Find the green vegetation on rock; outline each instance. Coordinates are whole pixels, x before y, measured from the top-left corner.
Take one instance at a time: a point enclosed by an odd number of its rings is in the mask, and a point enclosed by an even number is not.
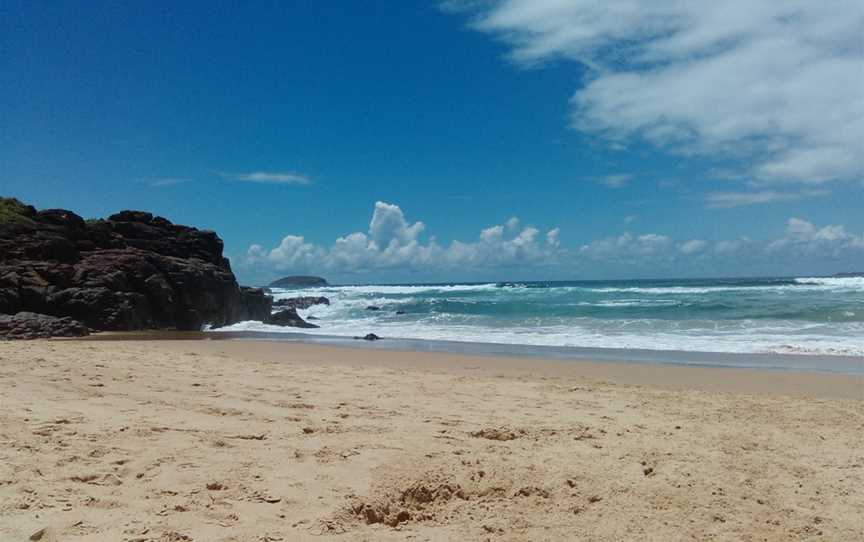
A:
[[[0,197],[0,225],[7,224],[25,222],[30,222],[29,216],[32,212],[32,208],[26,205],[15,198]]]

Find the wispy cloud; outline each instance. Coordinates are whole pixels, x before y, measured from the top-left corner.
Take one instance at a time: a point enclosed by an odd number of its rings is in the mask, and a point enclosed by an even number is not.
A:
[[[219,173],[222,177],[236,181],[271,184],[284,184],[307,185],[312,183],[312,179],[305,175],[293,172],[254,171],[256,172],[234,174],[228,173]]]
[[[633,179],[633,175],[629,174],[613,174],[609,175],[595,177],[591,177],[592,180],[609,188],[622,188],[628,185]]]
[[[590,69],[586,82],[571,98],[573,128],[604,137],[612,145],[643,141],[674,153],[730,158],[740,165],[726,175],[745,178],[762,185],[778,183],[821,183],[859,180],[864,174],[860,148],[864,135],[864,96],[861,92],[861,77],[864,61],[860,45],[864,13],[858,0],[815,2],[808,0],[730,0],[722,2],[658,2],[586,0],[504,0],[491,2],[448,2],[449,11],[461,8],[475,14],[470,27],[493,36],[510,46],[510,59],[520,66],[540,66],[551,61],[572,61]]]
[[[756,192],[714,192],[707,195],[706,201],[708,208],[728,208],[786,201],[793,201],[806,198],[827,196],[831,193],[826,190],[804,190],[806,191],[792,192],[760,191]]]
[[[193,180],[188,178],[168,177],[159,177],[157,178],[148,179],[144,182],[146,182],[152,187],[167,187],[187,183]]]

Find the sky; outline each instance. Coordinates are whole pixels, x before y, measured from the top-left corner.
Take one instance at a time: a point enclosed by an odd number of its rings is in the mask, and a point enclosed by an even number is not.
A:
[[[575,0],[296,2],[52,2],[7,0],[0,5],[0,193],[43,208],[68,208],[90,219],[128,208],[147,210],[179,223],[218,231],[241,282],[259,284],[286,274],[313,273],[337,282],[475,281],[831,274],[864,269],[864,6],[859,1],[729,0],[724,2]]]

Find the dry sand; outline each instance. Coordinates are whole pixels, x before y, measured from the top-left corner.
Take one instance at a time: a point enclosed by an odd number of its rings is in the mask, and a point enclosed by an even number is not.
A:
[[[487,358],[238,341],[39,341],[0,344],[0,540],[84,541],[467,540],[864,540],[864,381],[857,377]]]

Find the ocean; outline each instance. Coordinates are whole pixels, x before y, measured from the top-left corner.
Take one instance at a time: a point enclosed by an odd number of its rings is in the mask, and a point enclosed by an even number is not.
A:
[[[303,296],[327,296],[332,303],[299,311],[300,315],[321,326],[317,329],[282,328],[255,322],[243,322],[222,330],[351,337],[374,333],[384,338],[564,348],[835,356],[864,356],[864,277],[807,277],[676,280],[584,281],[375,285],[353,285],[271,290],[276,299]]]

